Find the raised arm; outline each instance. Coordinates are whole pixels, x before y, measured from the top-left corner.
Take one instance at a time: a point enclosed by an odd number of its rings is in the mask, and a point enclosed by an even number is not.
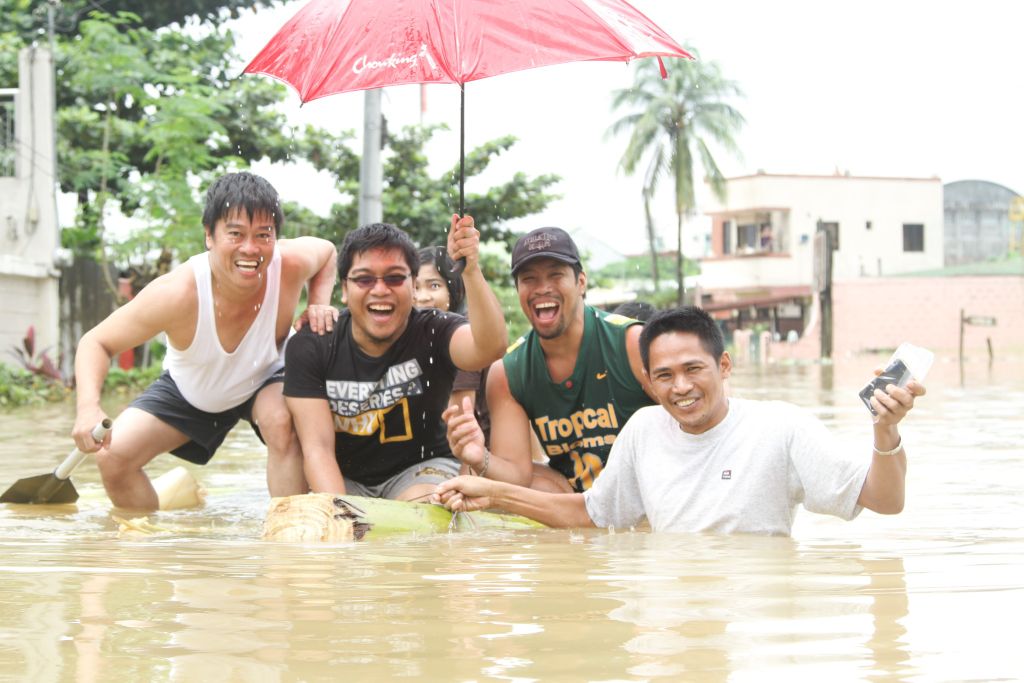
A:
[[[866,508],[882,514],[897,514],[904,508],[907,459],[897,425],[913,407],[915,398],[926,393],[925,387],[913,379],[904,389],[891,384],[886,387],[886,391],[876,390],[871,402],[877,413],[873,431],[874,442],[871,464],[857,503]]]
[[[295,323],[296,329],[300,329],[304,322],[308,320],[313,331],[319,334],[333,330],[333,324],[339,313],[331,304],[331,297],[336,283],[337,251],[332,243],[324,239],[308,236],[303,236],[294,239],[282,240],[279,243],[289,276],[307,288],[307,308]]]
[[[485,457],[483,438],[472,412],[450,408],[446,413],[449,441],[454,453],[477,474],[493,479],[528,486],[532,479],[531,431],[528,418],[524,410],[511,394],[502,362],[498,360],[492,365],[487,378],[487,402],[491,417],[490,452]]]
[[[450,348],[451,357],[457,367],[471,371],[480,370],[501,357],[508,343],[507,329],[500,303],[483,276],[479,262],[479,231],[475,228],[472,216],[460,218],[453,214],[448,239],[448,252],[453,260],[465,258],[466,265],[462,274],[468,310],[469,325],[456,330],[452,337]]]

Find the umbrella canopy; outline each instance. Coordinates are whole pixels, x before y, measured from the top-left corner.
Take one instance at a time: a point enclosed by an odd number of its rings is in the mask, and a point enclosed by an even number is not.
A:
[[[692,57],[681,46],[625,0],[312,0],[281,28],[243,72],[266,74],[294,87],[303,103],[332,94],[404,84],[447,83],[460,85],[482,78],[542,66],[579,61],[626,61],[641,57]],[[460,215],[463,178],[460,171]]]

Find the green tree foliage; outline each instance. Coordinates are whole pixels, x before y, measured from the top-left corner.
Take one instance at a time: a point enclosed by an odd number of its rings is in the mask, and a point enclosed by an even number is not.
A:
[[[176,24],[183,25],[190,22],[203,22],[210,25],[218,25],[229,19],[237,17],[245,10],[254,11],[260,7],[271,7],[276,0],[179,0],[160,2],[148,0],[62,0],[58,2],[45,0],[4,0],[0,5],[4,11],[0,15],[0,34],[13,28],[29,41],[35,38],[44,37],[48,29],[51,10],[55,32],[65,35],[73,35],[79,31],[79,25],[94,9],[113,14],[126,11],[139,17],[141,28],[156,29]]]
[[[383,157],[382,207],[384,220],[402,228],[420,245],[444,244],[451,214],[458,212],[457,163],[438,176],[432,176],[428,168],[429,159],[424,149],[437,131],[447,129],[445,125],[404,127],[398,134],[386,136]],[[531,178],[522,173],[515,173],[512,178],[481,193],[466,193],[466,213],[472,215],[484,241],[496,240],[508,244],[515,239],[506,227],[507,221],[539,212],[559,196],[548,192],[559,180],[559,176],[547,174]],[[360,157],[347,146],[353,136],[349,132],[336,137],[319,130],[316,135],[306,132],[304,153],[317,169],[329,172],[335,179],[338,190],[349,200],[333,205],[330,217],[312,232],[339,242],[358,222],[359,169]],[[466,155],[465,174],[468,178],[482,173],[496,157],[515,145],[515,136],[504,136],[468,151]],[[309,215],[302,215],[302,229],[309,229]]]
[[[133,270],[139,287],[157,275],[178,255],[201,250],[199,189],[215,176],[256,160],[287,161],[300,141],[275,106],[285,97],[285,87],[267,79],[238,78],[233,34],[214,25],[187,31],[148,28],[170,14],[160,9],[166,3],[153,3],[144,14],[93,12],[68,15],[56,22],[58,31],[73,24],[75,34],[57,33],[58,156],[60,189],[78,196],[77,228],[63,231],[64,244],[80,252],[114,260],[120,269]],[[0,28],[0,45],[11,47],[13,61],[5,48],[0,63],[0,84],[17,84],[16,51],[45,27],[45,3],[6,0]],[[126,240],[106,239],[104,218],[112,209],[137,219],[144,228]],[[225,19],[237,3],[179,3],[185,8],[199,8]],[[114,8],[138,4],[110,2],[103,7]],[[63,3],[61,11],[72,12],[72,3]]]
[[[745,119],[728,101],[743,94],[738,85],[722,76],[719,65],[698,60],[676,59],[668,65],[668,79],[662,79],[656,61],[644,60],[637,63],[633,87],[613,93],[613,110],[625,110],[625,114],[611,125],[610,133],[628,131],[630,136],[619,166],[628,174],[632,174],[643,161],[647,162],[644,177],[644,197],[653,269],[657,269],[654,229],[649,204],[663,176],[668,176],[673,184],[677,222],[677,257],[676,261],[677,303],[682,305],[684,298],[682,228],[684,216],[695,208],[694,185],[694,165],[699,158],[707,181],[717,196],[724,196],[724,178],[710,150],[710,142],[738,154],[735,138]]]
[[[287,233],[319,235],[338,242],[356,225],[360,157],[349,148],[354,134],[290,126],[276,105],[285,97],[286,87],[268,78],[239,75],[234,36],[219,23],[242,7],[271,3],[211,2],[153,3],[114,1],[99,3],[73,0],[59,4],[56,18],[58,163],[60,188],[78,197],[76,227],[62,231],[64,245],[131,272],[137,289],[166,270],[176,260],[202,250],[201,191],[214,177],[257,160],[286,163],[303,159],[332,174],[343,197],[324,219],[296,203],[285,205]],[[456,167],[432,177],[424,148],[438,128],[407,128],[387,138],[384,156],[384,219],[404,227],[419,244],[443,244],[450,214],[457,210]],[[505,222],[541,210],[557,196],[548,192],[558,177],[516,174],[508,181],[467,197],[467,211],[473,214],[485,240],[510,240]],[[48,4],[23,0],[0,0],[0,87],[17,84],[17,49],[46,35]],[[509,135],[468,152],[465,173],[470,177],[483,172],[494,158],[508,150],[516,140]],[[113,210],[134,218],[141,227],[127,237],[114,240],[107,233],[106,218]],[[165,26],[192,16],[188,30]],[[101,5],[107,12],[84,11]],[[198,18],[214,19],[200,26]]]

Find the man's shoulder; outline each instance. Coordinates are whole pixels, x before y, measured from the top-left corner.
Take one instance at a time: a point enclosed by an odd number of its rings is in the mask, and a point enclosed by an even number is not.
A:
[[[527,342],[529,334],[524,334],[519,337],[515,340],[508,346],[506,350],[506,354],[511,354],[522,348],[524,348]]]
[[[186,261],[170,271],[156,278],[144,287],[136,297],[146,300],[147,305],[157,305],[165,309],[175,310],[184,309],[194,309],[197,304],[197,288],[194,271],[191,263]]]
[[[282,276],[286,281],[297,280],[304,282],[313,274],[309,272],[313,264],[317,262],[318,255],[321,251],[333,246],[329,241],[311,236],[303,236],[298,238],[282,239],[277,241],[275,250],[280,259]]]
[[[585,311],[590,314],[595,316],[598,321],[605,325],[615,328],[628,328],[632,326],[643,324],[639,320],[601,309],[596,307],[586,306]]]
[[[311,236],[301,236],[294,238],[283,238],[276,241],[276,248],[283,259],[293,259],[297,257],[308,257],[327,245],[331,245],[331,242],[322,238]]]
[[[307,371],[311,371],[317,368],[324,369],[329,365],[333,363],[336,356],[336,350],[346,333],[340,319],[336,323],[333,330],[322,335],[313,332],[308,324],[290,336],[285,347],[285,366],[293,368],[302,368]]]
[[[738,422],[746,426],[757,424],[774,431],[782,431],[794,428],[799,428],[809,422],[817,419],[812,412],[807,409],[792,403],[780,400],[762,400],[730,397],[730,410],[738,418]]]
[[[587,306],[584,311],[588,319],[592,319],[595,323],[585,325],[584,334],[588,339],[596,337],[601,344],[612,344],[616,346],[628,343],[630,332],[634,327],[638,329],[642,326],[642,322],[619,314],[608,312],[598,308]]]

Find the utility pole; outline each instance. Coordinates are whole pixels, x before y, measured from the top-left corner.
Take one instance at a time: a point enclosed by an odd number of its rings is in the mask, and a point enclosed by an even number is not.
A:
[[[358,216],[359,225],[382,221],[382,177],[381,154],[382,137],[381,114],[381,89],[365,90],[364,109],[364,138],[363,153],[360,165],[360,196]]]

